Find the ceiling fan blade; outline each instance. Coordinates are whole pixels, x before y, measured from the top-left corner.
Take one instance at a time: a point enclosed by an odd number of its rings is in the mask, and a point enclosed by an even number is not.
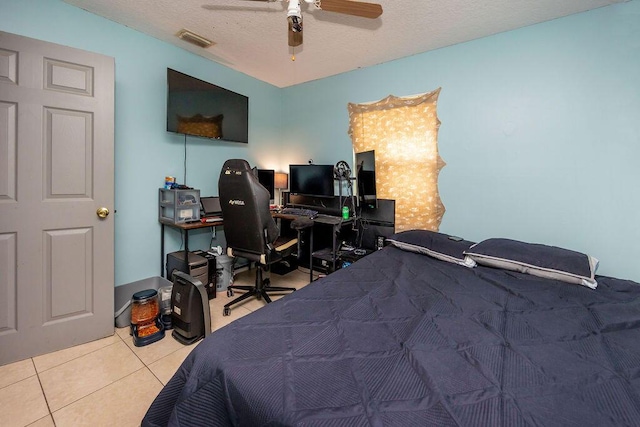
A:
[[[319,6],[321,10],[368,18],[373,19],[378,18],[382,13],[382,6],[378,4],[357,1],[343,0],[321,0]]]
[[[303,35],[302,31],[298,32],[293,31],[291,23],[288,23],[288,45],[292,47],[295,47],[301,45],[303,41]]]

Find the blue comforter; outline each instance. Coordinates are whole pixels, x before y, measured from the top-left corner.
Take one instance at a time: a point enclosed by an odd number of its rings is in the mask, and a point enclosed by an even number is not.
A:
[[[598,290],[489,267],[466,268],[388,246],[215,332],[196,347],[154,401],[143,421],[142,426],[265,426],[542,426],[640,426],[640,287],[639,283],[598,276]]]

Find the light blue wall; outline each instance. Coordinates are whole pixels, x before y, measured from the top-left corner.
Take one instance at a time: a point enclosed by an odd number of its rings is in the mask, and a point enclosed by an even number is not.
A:
[[[218,172],[225,158],[242,156],[258,166],[283,170],[290,163],[351,161],[352,153],[348,135],[347,102],[370,102],[392,94],[400,96],[426,92],[442,86],[439,102],[441,155],[448,164],[440,174],[440,193],[447,210],[440,230],[475,240],[498,236],[557,245],[594,254],[602,261],[599,273],[640,280],[640,265],[634,262],[640,257],[640,227],[635,223],[640,209],[640,171],[635,162],[640,154],[640,0],[624,3],[281,90],[56,0],[2,0],[0,7],[0,30],[110,55],[116,62],[116,285],[159,274],[159,226],[157,222],[157,190],[166,174],[183,179],[183,137],[165,132],[165,69],[170,67],[250,97],[250,142],[249,146],[190,138],[187,145],[188,183],[208,194],[216,194]],[[189,241],[192,247],[207,246],[209,236],[202,233]],[[168,251],[181,246],[176,235],[168,236]]]
[[[248,96],[250,121],[249,145],[187,137],[187,184],[200,189],[203,195],[216,195],[219,172],[224,160],[235,157],[246,158],[253,166],[274,167],[278,165],[277,151],[281,133],[281,90],[277,88],[153,38],[56,0],[1,0],[0,5],[0,30],[104,54],[115,58],[116,78],[115,125],[115,267],[116,286],[160,274],[160,227],[158,221],[158,188],[162,186],[166,175],[176,176],[179,182],[184,182],[184,136],[166,132],[166,67],[171,68]],[[211,237],[206,230],[190,233],[190,248],[206,248]],[[167,251],[178,250],[181,244],[179,233],[167,229]],[[218,233],[218,242],[224,243],[223,234]]]
[[[599,273],[640,280],[640,227],[637,222],[640,217],[640,65],[640,1],[636,0],[584,13],[285,89],[283,101],[287,161],[303,161],[310,157],[321,163],[353,158],[348,131],[347,103],[373,102],[390,94],[402,96],[428,92],[442,86],[438,107],[440,121],[439,146],[441,155],[448,165],[440,173],[440,195],[447,209],[440,230],[477,241],[490,237],[504,237],[556,245],[589,253],[601,259]],[[294,150],[298,142],[303,140],[308,150],[301,154]]]

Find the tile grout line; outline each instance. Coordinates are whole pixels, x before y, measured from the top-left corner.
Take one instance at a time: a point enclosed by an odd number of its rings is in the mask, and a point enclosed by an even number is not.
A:
[[[182,349],[183,348],[179,348],[163,356],[158,359],[151,362],[147,364],[125,341],[125,344],[130,351],[135,355],[142,364],[142,365],[150,370],[153,375],[153,371],[152,371],[149,366],[154,363],[158,362]],[[170,338],[166,336],[166,330],[165,332],[165,337],[161,338],[163,339]],[[158,379],[162,385],[162,381],[158,378]]]
[[[154,378],[156,378],[163,387],[163,389],[165,385],[166,387],[166,384],[159,378],[158,377],[154,372],[149,366],[145,365],[145,368],[152,374]],[[164,357],[160,359],[159,360],[165,359],[164,358]],[[165,356],[166,357],[169,355]]]
[[[137,373],[144,369],[151,371],[147,366],[144,366],[139,369],[132,372],[104,386],[85,395],[80,398],[73,401],[57,409],[55,412],[57,412],[63,409],[79,402],[88,397],[93,395],[107,387],[108,387],[119,381],[120,381]],[[52,412],[50,412],[52,419],[54,418]],[[55,424],[55,418],[54,420],[54,426]],[[163,383],[160,381],[161,385]]]
[[[52,419],[54,420],[54,426],[55,424],[54,413],[87,397],[115,383],[144,368],[148,368],[142,361],[143,368],[136,370],[131,373],[112,381],[108,384],[81,397],[59,408],[55,411],[51,411],[48,400],[40,379],[39,373],[36,370],[36,373],[48,409]],[[90,352],[78,357],[71,359],[61,364],[43,371],[43,373],[55,368],[71,362],[80,358],[84,357],[112,346],[118,345],[120,343],[117,342],[100,348]],[[128,350],[135,354],[123,341],[119,336],[122,343],[126,346]],[[33,364],[33,357],[32,362]],[[35,369],[35,363],[34,366]]]
[[[56,426],[55,420],[45,392],[41,381],[39,373],[36,368],[33,358],[30,358],[32,364],[37,377],[40,388],[41,391],[47,407],[48,414],[54,424],[54,427]],[[38,422],[41,418],[33,422]]]
[[[75,360],[94,353],[105,349],[116,344],[116,343],[109,344],[99,348],[93,350],[87,353],[80,355],[54,366],[52,366],[41,371],[38,370],[35,364],[34,358],[31,358],[33,364],[37,374],[44,373]],[[118,337],[122,341],[123,341],[121,337],[114,330],[114,335]],[[77,346],[85,345],[86,344],[80,344]],[[106,337],[102,339],[109,338]]]

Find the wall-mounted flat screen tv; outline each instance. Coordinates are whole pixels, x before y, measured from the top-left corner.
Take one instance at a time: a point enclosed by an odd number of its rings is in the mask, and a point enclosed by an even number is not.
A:
[[[168,68],[167,73],[167,131],[206,138],[235,142],[248,143],[248,97]]]
[[[306,165],[289,165],[290,176],[290,193],[294,194],[327,197],[334,197],[334,165],[322,165],[308,164]]]

